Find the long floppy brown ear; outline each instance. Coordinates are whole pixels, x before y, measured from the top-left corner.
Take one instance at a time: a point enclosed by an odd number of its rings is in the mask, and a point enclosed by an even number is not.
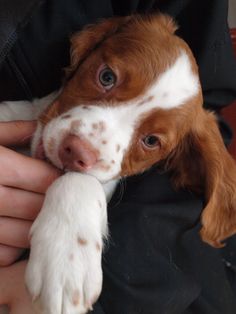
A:
[[[236,165],[235,161],[229,154],[224,145],[214,114],[201,109],[201,111],[196,122],[191,131],[184,139],[177,151],[176,157],[174,157],[174,167],[178,169],[175,178],[177,185],[192,187],[193,183],[197,188],[202,186],[205,196],[205,206],[201,217],[202,227],[200,233],[203,240],[215,247],[221,247],[225,245],[221,242],[228,237],[236,233]]]
[[[92,50],[93,50],[102,42],[107,38],[118,31],[120,27],[128,22],[133,16],[128,16],[126,17],[116,17],[105,19],[96,24],[89,25],[79,32],[74,34],[71,38],[71,48],[70,52],[71,56],[70,65],[69,67],[65,69],[66,77],[70,77],[80,64]]]

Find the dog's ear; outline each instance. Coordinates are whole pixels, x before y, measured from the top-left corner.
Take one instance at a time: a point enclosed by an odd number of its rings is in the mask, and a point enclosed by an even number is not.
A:
[[[224,145],[214,114],[206,111],[202,109],[195,124],[192,128],[191,132],[184,138],[182,142],[177,148],[170,163],[171,168],[175,171],[174,180],[178,186],[193,187],[193,185],[198,188],[202,187],[205,194],[205,206],[201,217],[202,227],[200,233],[203,240],[215,247],[223,247],[222,241],[228,237],[236,233],[236,164],[234,160],[227,151]]]
[[[168,15],[164,14],[159,14],[155,16],[156,21],[169,31],[170,33],[174,34],[178,28],[178,26],[176,22],[175,22],[173,18]]]
[[[89,25],[79,32],[74,34],[71,38],[71,43],[70,56],[71,54],[70,66],[65,69],[66,76],[67,78],[71,76],[80,64],[92,50],[93,50],[102,42],[113,34],[117,32],[122,25],[124,25],[133,17],[128,16],[126,17],[116,17],[105,19],[101,21],[96,24]]]

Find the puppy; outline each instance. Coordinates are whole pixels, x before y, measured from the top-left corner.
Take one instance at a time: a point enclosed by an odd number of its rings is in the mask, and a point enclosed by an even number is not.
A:
[[[39,306],[41,312],[47,314],[82,314],[89,310],[100,294],[102,282],[101,257],[104,239],[107,235],[107,222],[106,205],[120,178],[143,172],[157,163],[172,174],[173,184],[177,187],[189,188],[205,195],[205,203],[201,219],[202,223],[201,236],[204,241],[216,247],[223,246],[222,241],[236,232],[236,168],[235,163],[226,150],[220,134],[214,114],[203,109],[203,99],[196,62],[187,44],[174,34],[177,27],[170,17],[162,15],[111,18],[86,28],[81,32],[73,36],[71,42],[71,65],[66,70],[66,79],[60,91],[36,102],[38,108],[43,107],[38,119],[38,126],[33,139],[32,148],[33,155],[38,158],[46,158],[57,167],[63,170],[65,174],[55,181],[48,190],[43,207],[31,230],[31,251],[26,274],[26,284],[33,299]]]

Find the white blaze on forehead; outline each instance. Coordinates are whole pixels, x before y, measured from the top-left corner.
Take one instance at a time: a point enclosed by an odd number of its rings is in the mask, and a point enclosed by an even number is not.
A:
[[[155,108],[169,109],[183,105],[185,102],[197,94],[199,90],[199,82],[198,77],[192,70],[191,63],[187,54],[183,50],[180,55],[174,63],[159,76],[157,80],[148,91],[148,95],[154,95]]]

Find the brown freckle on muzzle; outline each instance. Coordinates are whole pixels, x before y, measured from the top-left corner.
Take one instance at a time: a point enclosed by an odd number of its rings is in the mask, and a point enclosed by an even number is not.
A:
[[[64,115],[60,118],[64,119],[68,119],[71,118],[71,115],[69,114],[65,114],[67,115]]]
[[[105,122],[101,121],[98,123],[99,129],[100,130],[98,131],[103,132],[106,128]]]
[[[92,128],[96,130],[97,128],[98,130],[98,124],[97,123],[93,123],[92,126]]]
[[[154,96],[150,96],[144,99],[136,105],[140,106],[149,102],[152,100],[153,100]]]
[[[102,140],[102,144],[104,145],[108,143],[107,142],[106,140]]]
[[[112,168],[111,167],[110,165],[100,165],[100,169],[102,169],[104,171],[108,171]]]
[[[75,131],[74,132],[78,131],[78,130],[82,125],[83,124],[81,120],[74,120],[76,121],[72,121],[70,127],[71,131]]]
[[[47,144],[47,148],[49,153],[52,154],[53,150],[55,146],[55,139],[51,137],[48,142]]]

